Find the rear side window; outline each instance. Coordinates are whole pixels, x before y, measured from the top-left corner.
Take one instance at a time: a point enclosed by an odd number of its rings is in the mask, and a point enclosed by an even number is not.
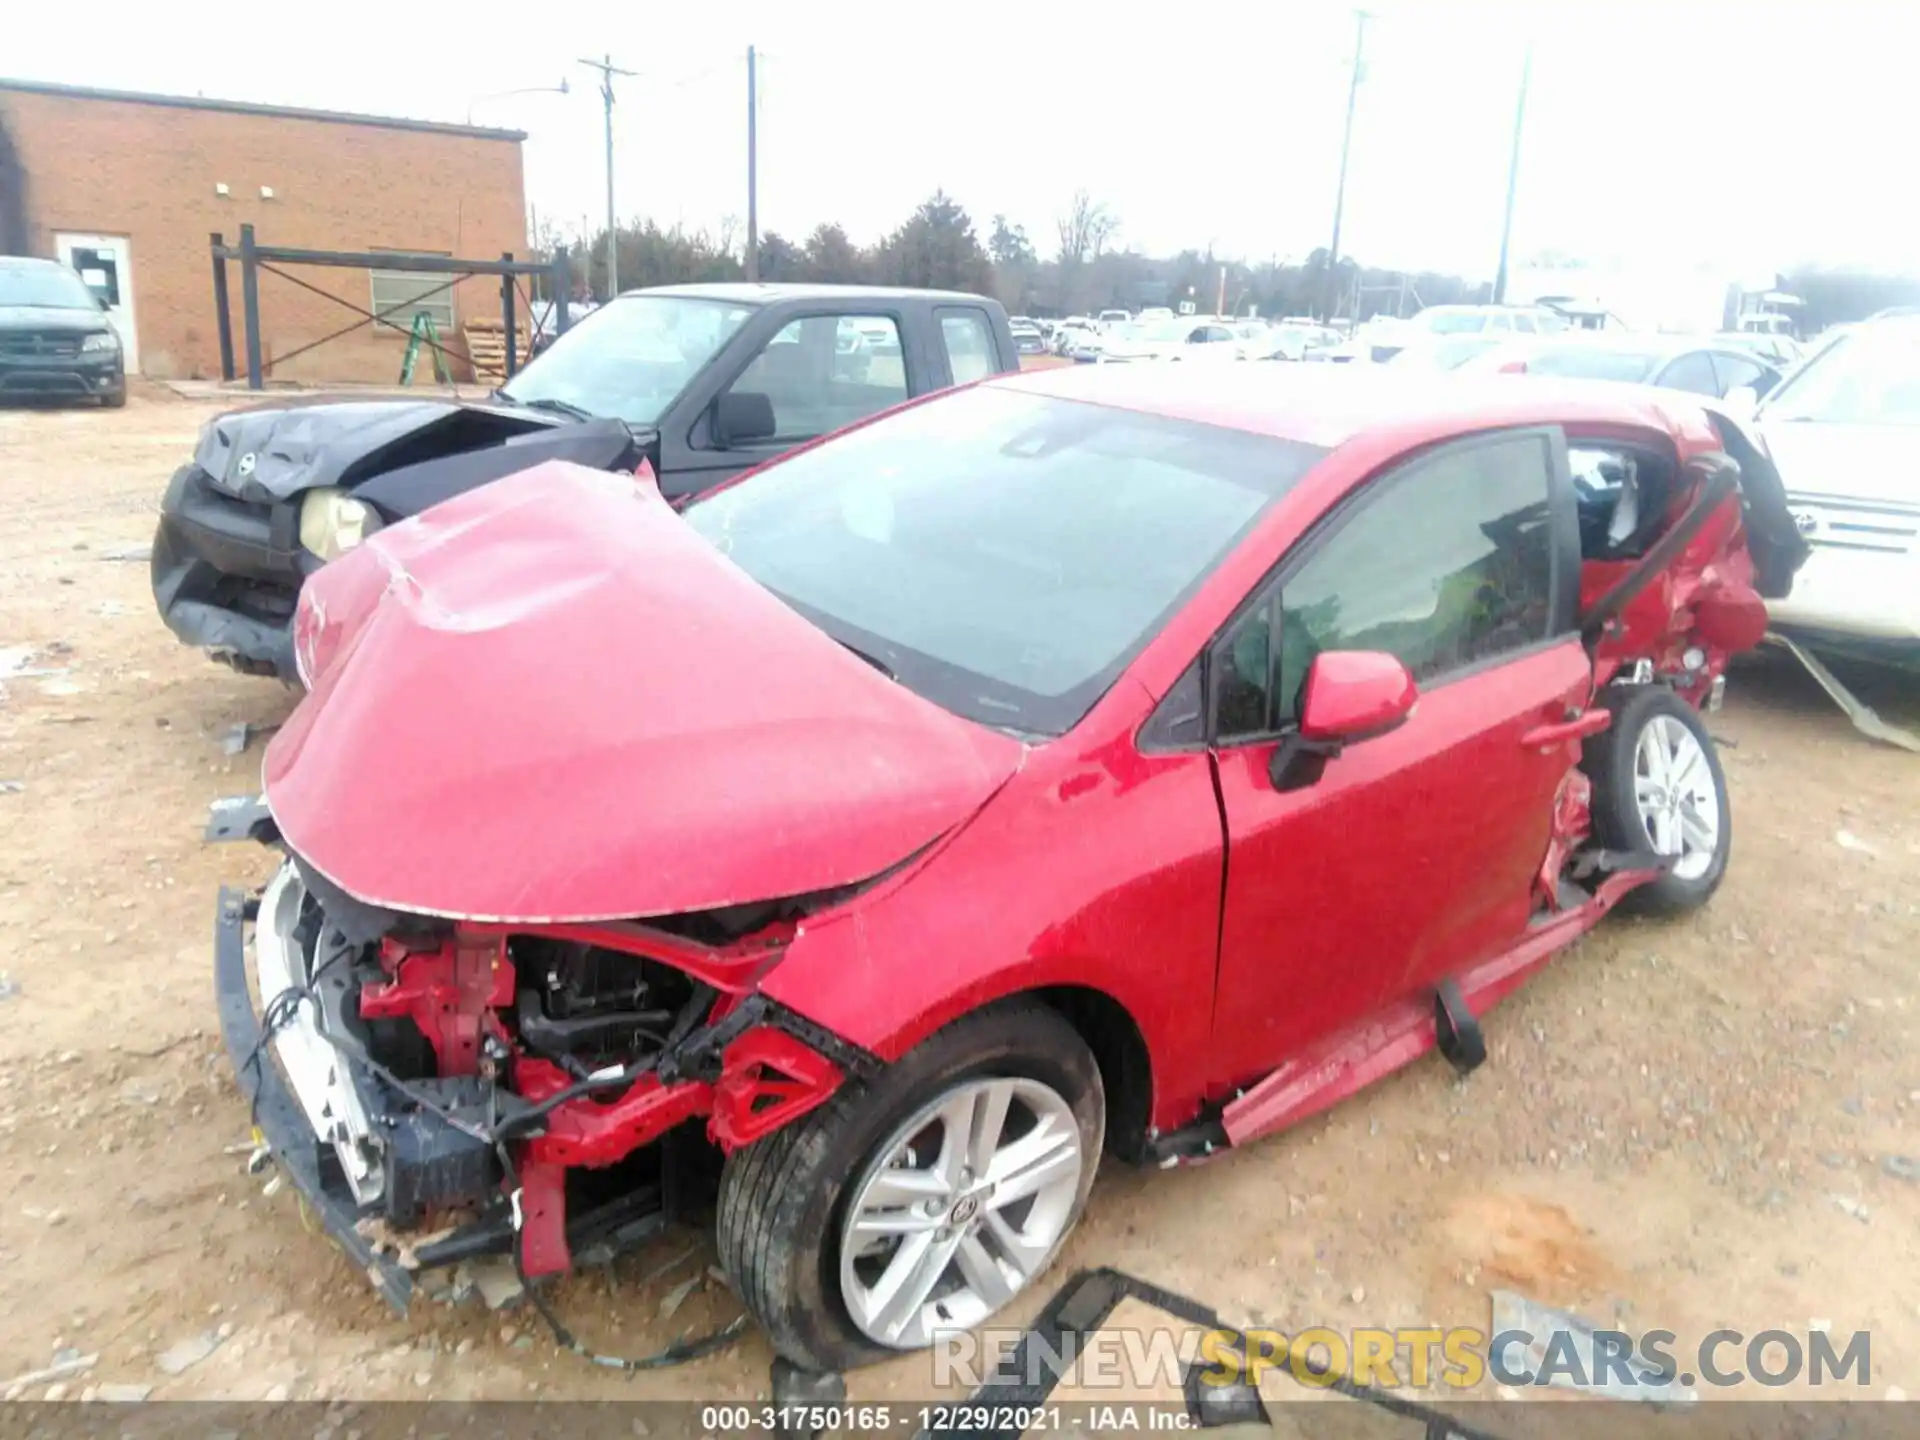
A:
[[[937,311],[953,384],[964,384],[983,379],[997,372],[992,329],[984,312],[970,307],[941,307]]]
[[[1314,656],[1333,650],[1385,651],[1401,659],[1421,684],[1545,640],[1552,622],[1554,574],[1550,501],[1554,457],[1547,437],[1532,432],[1449,449],[1417,462],[1375,487],[1346,521],[1320,541],[1270,596],[1235,623],[1214,653],[1216,737],[1229,741],[1270,733],[1297,720],[1298,696]]]

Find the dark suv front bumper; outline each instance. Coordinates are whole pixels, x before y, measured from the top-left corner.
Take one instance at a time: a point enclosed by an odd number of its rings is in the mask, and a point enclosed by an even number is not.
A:
[[[126,391],[124,363],[120,350],[53,355],[11,353],[7,346],[0,346],[0,396],[96,397],[108,400],[124,399]]]
[[[244,501],[215,489],[200,466],[189,464],[177,470],[168,485],[152,550],[151,576],[156,605],[163,620],[180,639],[247,673],[272,675],[296,683],[291,620],[305,575],[320,562],[299,547],[299,500],[262,504]]]

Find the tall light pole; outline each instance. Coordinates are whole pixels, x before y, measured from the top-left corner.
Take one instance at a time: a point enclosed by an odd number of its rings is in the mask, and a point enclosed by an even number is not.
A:
[[[617,232],[614,183],[614,154],[612,118],[614,101],[613,76],[632,77],[636,72],[616,67],[608,54],[599,61],[581,59],[578,63],[600,72],[602,77],[601,92],[604,104],[607,211],[606,259],[608,272],[608,300],[619,294],[617,268]]]
[[[749,46],[747,50],[747,82],[748,98],[747,121],[747,234],[745,268],[746,279],[750,282],[759,280],[757,205],[757,88],[755,47]]]
[[[1328,264],[1330,288],[1337,285],[1337,267],[1340,256],[1340,242],[1349,157],[1358,90],[1362,77],[1366,26],[1371,17],[1368,12],[1356,9],[1356,39],[1352,73],[1346,110]],[[1333,318],[1333,310],[1337,309],[1337,299],[1329,308],[1329,319]]]
[[[521,95],[549,93],[566,95],[571,92],[566,80],[563,78],[557,86],[525,87],[506,90],[470,97],[467,106],[467,123],[472,124],[473,108],[476,104]]]
[[[1492,298],[1495,304],[1504,304],[1508,280],[1510,241],[1517,190],[1517,181],[1521,156],[1524,124],[1528,96],[1533,49],[1529,40],[1524,55],[1513,129],[1509,171],[1498,263]]]

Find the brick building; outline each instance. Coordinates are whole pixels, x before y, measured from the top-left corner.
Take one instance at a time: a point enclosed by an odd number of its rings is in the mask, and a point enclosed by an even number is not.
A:
[[[237,243],[242,222],[252,222],[260,244],[349,251],[406,250],[475,258],[527,253],[521,132],[207,99],[140,94],[0,79],[0,250],[64,259],[111,304],[133,368],[155,377],[219,376],[220,366],[209,253],[210,232]],[[392,329],[364,328],[296,357],[291,353],[354,320],[349,309],[263,271],[259,288],[263,347],[272,378],[394,381],[406,338]],[[292,267],[301,280],[367,309],[405,304],[396,321],[423,308],[446,335],[465,317],[499,316],[499,281],[479,276],[427,297],[446,277],[394,272]],[[242,351],[238,266],[230,266],[235,353]]]

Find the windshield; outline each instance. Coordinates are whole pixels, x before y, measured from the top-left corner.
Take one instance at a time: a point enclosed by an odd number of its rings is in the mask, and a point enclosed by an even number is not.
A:
[[[56,265],[0,266],[0,306],[14,306],[99,311],[100,307],[92,292],[72,271]]]
[[[1527,358],[1527,374],[1557,377],[1643,383],[1651,376],[1659,357],[1644,353],[1592,346],[1568,345],[1538,350]]]
[[[1763,412],[1765,419],[1857,425],[1920,425],[1920,324],[1894,322],[1852,331],[1802,363],[1776,393]]]
[[[1487,318],[1484,314],[1472,311],[1448,310],[1429,310],[1415,317],[1414,324],[1434,334],[1447,335],[1467,334],[1482,331],[1486,326]]]
[[[1272,501],[1291,487],[1323,452],[1315,446],[987,385],[914,406],[788,458],[688,508],[687,521],[754,578],[834,637],[881,665],[907,687],[966,719],[1027,735],[1060,735],[1076,723]]]
[[[502,389],[504,395],[523,404],[546,400],[643,427],[656,423],[675,398],[758,307],[698,297],[627,295],[598,308],[591,317],[555,340],[550,348]]]

